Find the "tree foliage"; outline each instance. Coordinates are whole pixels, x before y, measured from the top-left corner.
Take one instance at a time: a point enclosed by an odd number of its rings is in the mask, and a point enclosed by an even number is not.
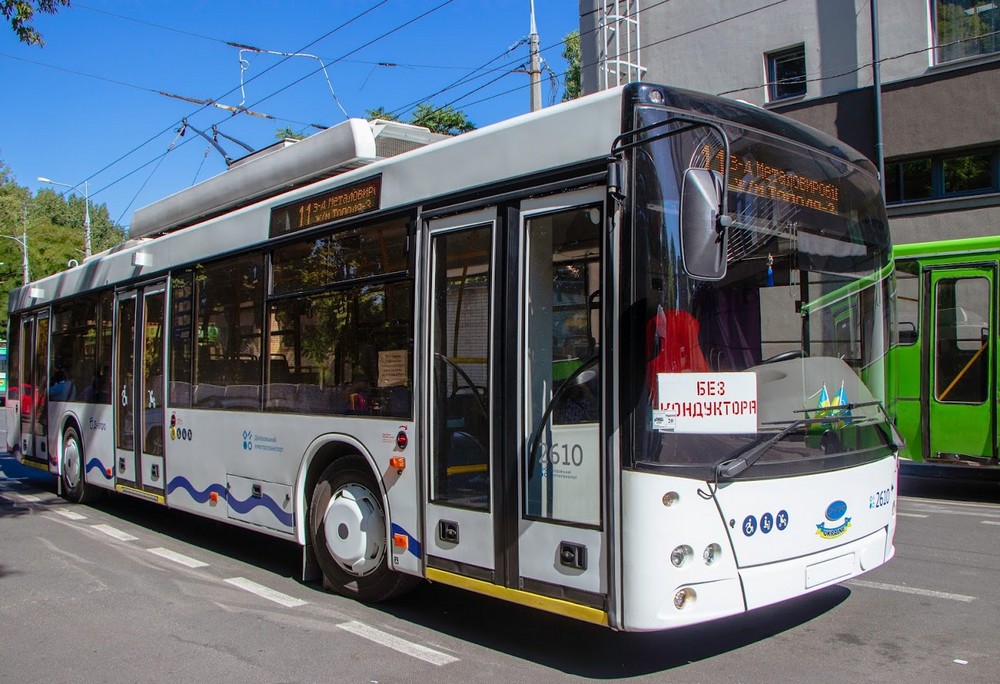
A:
[[[425,103],[417,106],[413,111],[410,117],[405,123],[425,127],[435,133],[450,135],[456,135],[476,129],[475,125],[461,110],[457,110],[450,106],[440,107]],[[386,111],[384,107],[366,110],[367,119],[372,120],[377,119],[403,122],[398,116]]]
[[[303,134],[293,131],[289,126],[277,129],[275,137],[279,141],[288,139],[297,140],[305,139],[307,136]]]
[[[0,0],[0,11],[3,15],[4,19],[9,21],[12,29],[20,41],[29,45],[44,46],[44,41],[40,32],[31,25],[35,12],[54,14],[62,7],[70,6],[70,0]]]
[[[0,160],[0,320],[6,321],[8,303],[6,293],[22,284],[22,236],[26,236],[30,278],[36,280],[66,269],[71,260],[83,262],[85,201],[82,196],[68,193],[61,194],[49,188],[42,188],[33,196],[28,188],[17,184],[14,175],[8,166]],[[106,205],[90,203],[92,248],[95,253],[119,244],[126,239],[125,230],[111,219]]]
[[[578,30],[566,35],[563,40],[564,45],[562,55],[567,62],[567,66],[564,76],[564,93],[561,101],[567,101],[578,98],[581,94],[581,58],[580,35]]]

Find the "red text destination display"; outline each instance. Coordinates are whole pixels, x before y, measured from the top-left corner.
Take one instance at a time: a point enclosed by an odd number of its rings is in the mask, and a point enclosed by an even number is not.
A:
[[[327,223],[377,210],[380,206],[381,175],[370,179],[322,193],[272,210],[270,223],[269,234],[272,238],[322,225]]]

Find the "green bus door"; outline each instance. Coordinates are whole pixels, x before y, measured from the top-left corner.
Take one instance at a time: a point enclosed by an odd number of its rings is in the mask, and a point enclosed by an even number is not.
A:
[[[926,447],[923,452],[931,458],[972,462],[996,463],[997,453],[995,341],[991,335],[991,323],[996,320],[995,271],[992,267],[965,267],[930,271],[930,352],[927,366],[928,416],[927,429],[923,437]]]

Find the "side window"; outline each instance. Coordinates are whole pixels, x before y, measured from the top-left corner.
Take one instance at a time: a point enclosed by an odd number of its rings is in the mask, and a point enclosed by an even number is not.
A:
[[[346,415],[377,415],[407,418],[411,415],[412,359],[412,287],[408,281],[390,284],[358,287],[312,297],[286,299],[274,302],[269,308],[268,376],[265,406],[267,410]]]
[[[279,247],[272,253],[272,282],[267,317],[266,383],[263,402],[266,410],[343,415],[374,415],[407,418],[411,417],[413,287],[405,278],[408,265],[409,217],[399,217],[330,232]]]
[[[920,293],[919,288],[919,263],[915,261],[899,261],[896,265],[896,313],[897,319],[896,328],[899,345],[911,345],[916,343],[919,338]]]
[[[935,397],[939,402],[978,403],[986,402],[988,391],[988,355],[984,353],[989,340],[989,279],[980,277],[942,279],[936,285],[935,362]]]
[[[182,408],[190,407],[192,399],[192,372],[194,353],[194,280],[192,271],[172,275],[171,281],[170,338],[170,375],[168,391],[169,406]]]
[[[196,407],[241,410],[260,409],[260,390],[263,371],[262,359],[263,257],[257,253],[201,267],[195,271],[196,321],[195,375],[192,387],[192,405]]]
[[[87,297],[54,307],[52,315],[51,332],[52,351],[48,395],[50,401],[82,401],[90,403],[97,403],[98,379],[98,297]]]

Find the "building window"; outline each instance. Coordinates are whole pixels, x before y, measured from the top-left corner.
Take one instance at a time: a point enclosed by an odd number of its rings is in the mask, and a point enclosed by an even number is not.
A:
[[[974,0],[933,0],[936,48],[935,54],[937,63],[941,63],[1000,51],[1000,5],[994,1]]]
[[[804,45],[799,45],[794,47],[771,53],[765,54],[768,85],[768,101],[771,102],[806,95],[806,76],[805,53]]]
[[[1000,191],[1000,148],[987,148],[959,153],[953,153],[901,160],[887,160],[885,165],[886,203],[897,203],[949,198],[966,195],[988,194]]]

